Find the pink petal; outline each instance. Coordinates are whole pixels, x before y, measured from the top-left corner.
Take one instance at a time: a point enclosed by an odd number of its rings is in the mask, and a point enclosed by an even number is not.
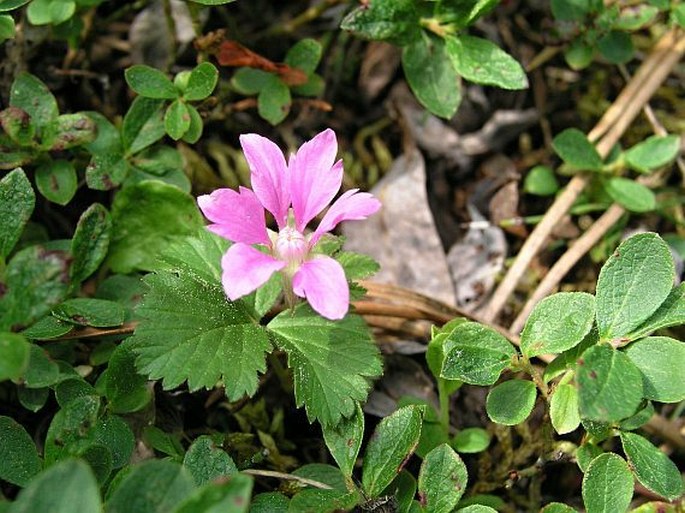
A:
[[[209,195],[202,195],[197,198],[198,205],[205,216],[214,223],[208,226],[211,231],[231,241],[249,244],[261,243],[270,244],[266,228],[264,209],[251,189],[240,187],[238,192],[227,188],[217,189]]]
[[[272,141],[256,134],[245,134],[240,136],[240,142],[251,171],[251,185],[257,197],[263,206],[272,213],[280,229],[286,224],[290,200],[288,185],[288,169],[282,152]]]
[[[370,194],[365,192],[359,193],[357,189],[353,189],[344,193],[333,203],[324,216],[322,220],[310,239],[313,246],[323,234],[332,231],[341,221],[365,219],[379,210],[381,206],[380,201]]]
[[[334,163],[337,152],[337,142],[335,134],[331,129],[326,129],[301,146],[297,153],[289,160],[290,190],[293,209],[297,230],[302,232],[307,224],[328,205],[340,188],[343,174],[342,161]]]
[[[328,256],[320,256],[303,263],[293,277],[293,290],[296,295],[306,298],[314,310],[324,317],[333,320],[342,319],[348,311],[349,303],[349,287],[342,267],[338,262]]]
[[[229,299],[235,300],[254,291],[268,280],[274,272],[281,270],[287,264],[263,253],[249,245],[241,243],[236,243],[229,248],[222,258],[222,281],[224,289]]]

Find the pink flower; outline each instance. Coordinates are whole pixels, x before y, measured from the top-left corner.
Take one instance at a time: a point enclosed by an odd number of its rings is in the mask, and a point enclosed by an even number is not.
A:
[[[274,272],[280,271],[284,278],[286,298],[292,298],[292,293],[308,300],[313,309],[326,318],[334,320],[344,318],[349,306],[349,288],[341,265],[333,258],[312,252],[319,239],[342,221],[365,219],[380,208],[380,202],[368,193],[361,193],[356,189],[345,192],[330,207],[315,230],[305,234],[305,228],[332,200],[341,187],[343,173],[342,161],[335,161],[337,150],[336,136],[331,129],[326,129],[301,146],[297,153],[291,156],[287,164],[281,151],[273,142],[256,134],[241,135],[240,141],[251,171],[252,190],[242,187],[237,192],[231,189],[218,189],[210,194],[198,197],[198,204],[204,215],[213,223],[208,226],[210,230],[234,243],[222,258],[222,283],[229,299],[234,300],[250,293],[268,281]],[[274,216],[278,228],[277,233],[267,229],[264,208]]]

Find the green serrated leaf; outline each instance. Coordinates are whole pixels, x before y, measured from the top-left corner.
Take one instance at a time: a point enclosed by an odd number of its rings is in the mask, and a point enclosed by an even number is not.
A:
[[[588,419],[606,422],[618,421],[634,414],[643,398],[642,375],[636,366],[621,352],[614,350],[610,345],[596,345],[584,352],[577,368],[577,380],[579,391],[579,407],[581,416]]]
[[[461,84],[445,46],[445,42],[439,38],[428,34],[422,31],[419,37],[403,48],[402,57],[402,64],[406,78],[414,94],[421,104],[435,115],[448,119],[454,115],[461,101]]]
[[[369,443],[365,453],[362,472],[362,486],[369,497],[377,497],[402,469],[418,444],[420,436],[423,414],[423,407],[411,405],[401,408],[382,420],[378,425]]]
[[[18,380],[24,373],[28,367],[30,355],[30,346],[25,336],[13,333],[0,332],[0,353],[2,357],[0,360],[0,382],[7,380]]]
[[[672,289],[674,276],[674,265],[668,245],[655,233],[641,233],[633,236],[621,243],[602,268],[599,275],[596,290],[597,323],[601,338],[607,340],[623,337],[639,326],[655,312],[668,296]]]
[[[624,154],[624,158],[627,165],[631,168],[639,172],[648,173],[673,161],[677,156],[680,149],[680,138],[676,135],[670,135],[666,136],[652,136],[630,148]]]
[[[143,97],[136,97],[126,113],[123,122],[121,135],[123,144],[127,154],[132,155],[137,153],[153,144],[163,137],[165,133],[164,118],[164,101],[160,99],[155,99]]]
[[[614,453],[606,453],[599,456],[592,461],[585,472],[582,485],[582,496],[587,513],[626,512],[630,503],[633,495],[634,480],[627,463]]]
[[[13,249],[34,209],[35,203],[35,194],[23,170],[18,168],[4,176],[0,181],[0,261],[7,257]]]
[[[164,120],[166,133],[174,140],[179,140],[187,132],[190,127],[191,121],[191,116],[184,101],[177,99],[172,102],[165,112]]]
[[[60,205],[66,205],[72,199],[76,192],[78,184],[78,180],[74,166],[72,162],[63,160],[49,161],[38,167],[35,173],[36,186],[41,194],[49,200]]]
[[[306,304],[300,304],[292,313],[287,311],[280,314],[267,325],[268,329],[276,335],[276,344],[287,353],[289,365],[293,371],[296,403],[299,408],[304,404],[309,420],[317,419],[323,425],[336,425],[344,417],[350,417],[354,414],[357,404],[365,400],[370,388],[370,380],[381,375],[381,364],[378,350],[371,337],[370,331],[361,317],[350,313],[342,321],[331,321],[318,315]]]
[[[112,225],[109,213],[105,207],[98,203],[94,203],[80,216],[71,244],[71,252],[73,259],[70,271],[70,275],[73,282],[80,283],[97,270],[106,256],[108,251]]]
[[[459,431],[452,440],[451,443],[452,447],[460,453],[476,453],[484,451],[490,444],[491,438],[489,433],[485,429],[473,427],[475,428],[466,428]]]
[[[472,384],[484,386],[494,384],[503,370],[508,367],[516,353],[510,342],[500,334],[492,329],[474,322],[465,322],[457,325],[450,333],[444,343],[443,349],[445,357],[440,375],[442,379],[459,380]]]
[[[633,180],[622,177],[612,177],[604,182],[604,189],[614,201],[630,211],[639,213],[651,211],[657,207],[656,196],[649,188]]]
[[[623,448],[629,463],[639,482],[647,488],[668,500],[674,500],[681,496],[685,491],[682,478],[677,466],[660,450],[643,437],[634,433],[621,432],[620,436]]]
[[[514,379],[499,384],[491,389],[487,397],[486,404],[486,411],[491,420],[499,424],[508,425],[515,425],[524,421],[530,414],[534,406],[537,395],[537,391],[535,385],[530,381]]]
[[[122,324],[124,320],[124,310],[117,302],[100,299],[88,298],[73,298],[65,301],[52,310],[52,315],[61,320],[67,322],[82,326],[107,327],[118,326]]]
[[[363,438],[364,430],[364,416],[361,406],[357,405],[355,412],[350,418],[343,418],[337,425],[322,426],[325,443],[344,476],[349,478],[351,476],[355,466]]]
[[[41,128],[57,118],[59,113],[56,99],[48,89],[46,85],[35,76],[25,72],[21,72],[16,78],[11,87],[9,105],[23,109],[30,117],[32,123]]]
[[[197,486],[202,486],[218,479],[227,477],[239,472],[232,458],[222,449],[218,447],[210,436],[204,435],[194,440],[186,453],[183,464],[190,472]]]
[[[42,468],[42,461],[38,454],[35,444],[24,428],[12,418],[0,416],[0,438],[4,441],[0,446],[0,479],[21,487],[26,486],[35,475],[39,473]]]
[[[235,400],[246,394],[253,395],[257,387],[257,373],[266,371],[264,355],[272,349],[266,331],[253,320],[242,302],[230,302],[226,297],[220,280],[215,275],[219,259],[211,259],[212,265],[208,266],[204,259],[212,255],[212,239],[180,239],[171,250],[164,269],[145,278],[149,291],[135,312],[143,318],[130,342],[138,356],[137,363],[139,369],[149,375],[151,379],[163,379],[164,388],[173,388],[187,380],[189,389],[212,388],[222,379],[228,397]],[[186,262],[175,265],[179,257]]]
[[[136,270],[151,270],[155,268],[161,252],[171,245],[198,231],[204,224],[193,197],[173,186],[154,180],[147,180],[126,188],[118,192],[113,203],[111,211],[113,224],[113,233],[107,262],[113,271],[126,274]]]
[[[69,284],[68,269],[70,256],[66,252],[58,250],[48,250],[41,246],[32,246],[17,252],[7,265],[4,278],[5,292],[0,298],[0,331],[19,331],[49,313],[52,307],[61,302],[68,292]]]
[[[255,512],[254,505],[250,503],[253,485],[252,477],[242,474],[235,474],[228,480],[198,489],[176,508],[173,513],[240,513]],[[278,510],[269,510],[270,513],[278,513]]]
[[[626,355],[642,374],[644,387],[644,396],[649,399],[667,403],[673,403],[685,400],[685,382],[682,378],[682,371],[685,367],[685,343],[668,337],[648,337],[633,343],[624,351]]]
[[[289,114],[291,103],[291,98],[290,89],[275,75],[270,74],[265,80],[265,84],[259,92],[258,99],[258,109],[259,115],[273,125],[280,123]]]
[[[32,513],[39,512],[62,513],[93,513],[102,511],[99,487],[91,468],[82,461],[68,459],[48,468],[39,474],[20,492],[11,508],[11,513]]]
[[[616,30],[612,30],[597,41],[597,47],[601,55],[609,62],[613,64],[622,64],[631,60],[634,54],[634,48],[631,37],[628,33]]]
[[[166,460],[152,460],[140,464],[133,468],[121,481],[109,498],[107,505],[107,513],[146,513],[153,512],[174,511],[178,504],[191,495],[195,488],[194,482],[188,471],[179,464]]]
[[[524,89],[528,87],[528,82],[525,72],[519,63],[511,56],[492,42],[481,38],[465,35],[449,36],[445,39],[446,43],[446,50],[458,74],[471,82],[487,85],[492,85],[507,89]]]
[[[421,466],[418,481],[418,490],[424,506],[428,511],[439,513],[450,513],[454,509],[465,490],[468,478],[466,466],[456,452],[448,444],[442,444],[428,453],[424,459]]]
[[[559,434],[566,434],[572,432],[580,425],[579,404],[578,391],[575,386],[568,384],[560,384],[555,389],[550,401],[550,415],[552,424],[555,430]]]
[[[184,99],[188,101],[196,101],[205,99],[210,95],[216,86],[218,79],[218,70],[214,65],[208,62],[203,62],[193,69],[190,73],[187,85],[183,95]]]
[[[411,0],[393,0],[395,1],[373,2],[355,9],[344,18],[341,24],[341,29],[353,32],[358,36],[366,39],[387,41],[394,44],[402,46],[410,43],[417,39],[420,33],[419,14],[415,2]]]
[[[559,190],[560,186],[558,181],[554,172],[549,166],[539,165],[532,168],[526,175],[524,182],[524,191],[530,194],[541,196],[549,196],[553,195]]]
[[[125,70],[125,78],[130,88],[140,95],[148,98],[173,100],[179,97],[179,93],[172,81],[160,70],[144,65],[135,65]]]
[[[371,257],[367,255],[352,252],[342,251],[335,255],[335,259],[339,262],[345,271],[345,275],[348,280],[359,280],[367,278],[377,273],[381,266]]]
[[[586,337],[592,328],[595,317],[595,298],[591,294],[580,292],[556,293],[544,299],[537,304],[527,320],[521,336],[521,348],[523,353],[529,357],[550,353],[560,353],[576,346]]]
[[[310,38],[306,38],[299,41],[289,49],[284,60],[285,64],[289,66],[303,71],[309,74],[314,72],[321,58],[322,50],[321,44],[315,40]]]
[[[552,146],[556,152],[564,162],[575,169],[582,171],[600,171],[602,168],[602,160],[598,152],[583,132],[575,128],[569,128],[557,135],[552,142]]]

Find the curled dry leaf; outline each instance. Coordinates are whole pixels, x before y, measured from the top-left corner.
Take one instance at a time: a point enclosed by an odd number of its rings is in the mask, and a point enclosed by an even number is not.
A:
[[[285,84],[289,86],[295,86],[305,84],[308,79],[306,73],[301,70],[288,66],[287,64],[274,62],[252,51],[233,40],[227,40],[220,44],[217,56],[217,60],[221,66],[244,67],[250,67],[264,71],[278,74]]]

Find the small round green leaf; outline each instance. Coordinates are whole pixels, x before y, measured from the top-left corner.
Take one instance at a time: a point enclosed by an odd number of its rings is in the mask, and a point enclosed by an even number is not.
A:
[[[633,415],[636,411],[643,397],[642,375],[636,366],[622,353],[607,345],[602,344],[589,348],[578,361],[577,373],[576,377],[579,389],[579,408],[582,417],[597,421],[610,422],[618,421]]]
[[[178,99],[173,101],[166,111],[164,119],[165,127],[167,133],[173,140],[178,140],[189,130],[191,123],[191,114],[189,113],[188,108],[184,101]]]
[[[91,434],[92,438],[95,442],[108,448],[111,452],[113,469],[122,467],[128,463],[134,450],[136,442],[134,435],[127,423],[121,417],[114,415],[110,415],[99,420]]]
[[[402,64],[406,78],[414,94],[421,104],[435,115],[448,119],[454,115],[461,101],[461,85],[460,80],[448,53],[443,39],[421,31],[421,35],[414,41],[403,48],[402,57]]]
[[[322,45],[316,40],[310,38],[306,38],[299,41],[288,50],[284,62],[289,66],[303,71],[306,73],[313,73],[315,70],[321,58],[322,50]]]
[[[568,384],[561,384],[556,387],[550,401],[550,414],[552,425],[558,434],[565,434],[574,431],[580,424],[580,420],[578,402],[578,392],[575,386]]]
[[[195,107],[191,105],[187,105],[188,113],[190,117],[190,124],[187,130],[183,136],[182,140],[190,144],[195,144],[199,140],[202,135],[203,129],[203,121],[199,113]]]
[[[602,449],[596,445],[591,443],[586,443],[581,445],[580,445],[576,451],[576,459],[578,466],[583,473],[585,473],[590,463],[597,457],[603,453]],[[586,427],[586,421],[583,421],[583,426]]]
[[[624,154],[624,158],[627,165],[639,172],[649,172],[654,170],[667,164],[676,158],[680,149],[680,138],[676,135],[670,135],[666,136],[652,136],[630,148]]]
[[[172,100],[178,98],[179,93],[171,80],[160,70],[144,65],[135,65],[125,70],[125,78],[127,83],[135,92],[144,97],[156,99],[168,99]]]
[[[498,86],[504,89],[518,90],[528,88],[528,82],[525,72],[519,63],[509,54],[487,39],[465,35],[446,37],[446,51],[457,73],[465,79],[475,83]]]
[[[0,479],[22,487],[27,485],[30,481],[42,468],[42,462],[39,456],[34,442],[24,428],[14,420],[8,417],[0,416],[0,438],[2,442],[0,446]]]
[[[530,357],[550,353],[560,353],[576,346],[585,338],[592,328],[595,317],[595,299],[593,295],[581,292],[556,293],[544,299],[537,304],[527,320],[521,335],[521,348],[523,353]]]
[[[535,404],[537,393],[535,385],[531,381],[514,379],[509,381],[504,382],[492,388],[487,397],[486,402],[486,411],[491,420],[499,424],[512,426],[523,422],[530,414]]]
[[[601,55],[608,61],[613,64],[620,64],[628,62],[633,56],[634,52],[634,48],[630,34],[622,31],[612,30],[606,35],[599,39],[597,43],[597,47]]]
[[[361,406],[357,405],[355,412],[351,417],[343,419],[335,425],[323,425],[322,428],[325,442],[330,452],[343,474],[348,478],[352,475],[363,438],[364,430],[364,416]]]
[[[245,95],[249,95],[258,94],[267,84],[271,79],[268,77],[273,76],[269,73],[255,68],[244,67],[238,69],[233,75],[230,81],[232,87],[238,92]]]
[[[41,128],[57,118],[59,113],[57,102],[55,98],[44,83],[33,75],[23,72],[18,75],[11,86],[10,99],[10,106],[20,108],[29,114],[32,123]],[[30,5],[36,4],[35,0]]]
[[[643,437],[634,433],[626,432],[621,432],[620,436],[623,448],[633,471],[639,482],[650,490],[669,500],[674,500],[682,495],[685,491],[683,480],[677,466],[660,450]]]
[[[4,332],[0,332],[0,372],[0,381],[10,380],[17,380],[23,375],[29,364],[30,352],[30,345],[24,336],[19,334]]]
[[[589,66],[592,62],[595,52],[595,47],[589,44],[581,38],[575,38],[564,51],[564,56],[569,66],[575,70],[580,70]],[[564,3],[568,3],[567,0],[559,0]]]
[[[597,281],[596,292],[597,323],[601,339],[609,340],[622,337],[628,334],[654,313],[664,301],[672,290],[675,272],[671,253],[667,244],[656,233],[642,233],[633,236],[621,243],[602,268]]]
[[[630,211],[639,213],[651,211],[655,209],[657,205],[654,193],[647,187],[631,179],[620,177],[613,177],[604,182],[604,189],[614,201]]]
[[[66,205],[73,197],[77,189],[78,181],[75,169],[73,163],[65,160],[50,161],[38,167],[35,174],[36,186],[43,196],[49,200],[60,205]]]
[[[14,19],[9,15],[0,15],[0,43],[4,42],[5,40],[13,38],[15,34],[16,29]]]
[[[179,464],[166,460],[151,460],[143,463],[132,469],[122,480],[109,499],[107,513],[147,513],[152,512],[175,511],[176,507],[194,491],[195,485],[192,478],[187,470]]]
[[[541,196],[549,196],[554,194],[559,190],[560,186],[556,176],[554,172],[549,166],[539,165],[532,168],[526,175],[524,182],[524,191],[530,194]]]
[[[578,513],[575,509],[565,504],[554,502],[548,504],[541,509],[540,513]]]
[[[631,344],[624,352],[633,364],[639,369],[643,376],[644,394],[646,398],[666,403],[673,403],[685,400],[685,380],[682,373],[685,368],[685,343],[668,337],[648,337]]]
[[[96,271],[106,256],[109,246],[112,224],[109,213],[105,207],[98,203],[94,203],[80,216],[71,244],[71,253],[73,257],[70,273],[73,282],[80,283]]]
[[[87,298],[73,298],[65,301],[53,309],[52,314],[60,320],[82,326],[105,327],[117,326],[123,324],[125,312],[122,306],[115,302],[101,299]]]
[[[128,154],[133,155],[152,145],[164,136],[165,132],[164,119],[164,106],[165,102],[161,99],[156,99],[140,96],[135,98],[124,117],[121,134],[122,143]]]
[[[467,428],[462,430],[452,439],[451,443],[452,447],[460,453],[476,453],[484,451],[490,445],[490,435],[484,428]]]
[[[569,128],[557,135],[552,142],[552,146],[556,152],[565,163],[574,168],[581,171],[599,171],[602,167],[602,160],[598,152],[583,132],[575,128]]]
[[[291,94],[289,88],[275,75],[269,74],[265,81],[263,88],[259,91],[258,100],[258,109],[259,115],[273,125],[280,123],[289,114],[291,103]]]
[[[183,94],[184,99],[188,101],[193,101],[202,100],[208,97],[212,92],[216,86],[218,79],[218,70],[214,65],[208,62],[203,62],[193,69],[190,73],[186,87]]]
[[[238,470],[233,460],[224,450],[217,446],[210,436],[203,435],[197,438],[191,445],[185,455],[183,463],[190,473],[198,486],[202,486],[215,480],[221,478],[235,474]]]
[[[550,4],[553,16],[557,21],[583,21],[589,14],[591,9],[589,0],[575,0],[571,1],[567,0],[551,0]]]
[[[11,513],[34,513],[39,512],[62,513],[97,513],[102,511],[99,487],[91,468],[82,461],[68,459],[48,468],[33,479],[26,488],[21,491],[11,508]]]
[[[594,459],[588,467],[583,479],[582,488],[582,494],[587,513],[601,513],[612,512],[621,513],[627,510],[633,495],[633,489],[634,483],[632,474],[625,460],[612,453],[605,453]]]
[[[382,420],[378,425],[369,443],[364,457],[362,473],[362,485],[367,494],[372,497],[378,496],[402,469],[418,444],[420,436],[423,414],[423,408],[413,405],[401,408]]]
[[[468,478],[466,466],[456,452],[448,444],[442,444],[430,451],[423,460],[419,473],[418,484],[419,495],[426,510],[435,513],[450,513],[454,509],[465,490]]]
[[[130,343],[125,342],[117,347],[111,355],[104,384],[105,395],[110,402],[110,409],[116,413],[128,413],[138,411],[150,402],[152,396],[151,391],[147,384],[147,378],[138,372],[135,365],[135,355],[130,348]]]
[[[467,383],[484,386],[494,384],[503,370],[508,367],[516,352],[511,343],[500,334],[492,329],[475,322],[467,322],[458,325],[453,329],[445,341],[443,347],[443,351],[445,355],[440,377],[446,379],[463,381]]]

